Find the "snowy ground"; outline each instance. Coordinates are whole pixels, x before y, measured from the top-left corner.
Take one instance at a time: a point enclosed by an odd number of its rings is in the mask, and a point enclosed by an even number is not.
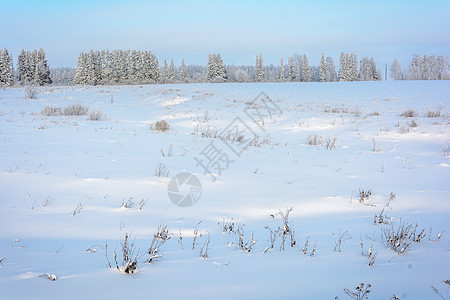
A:
[[[435,287],[446,297],[450,287],[442,281],[449,277],[450,165],[448,150],[450,146],[450,83],[446,81],[422,82],[400,81],[396,82],[152,85],[147,86],[40,88],[37,100],[25,99],[24,89],[16,88],[0,90],[0,299],[92,299],[96,298],[217,299],[243,298],[249,299],[349,299],[343,288],[353,289],[360,283],[371,284],[369,299],[388,299],[394,294],[403,299],[439,299],[430,286]],[[146,264],[147,254],[138,258],[138,272],[128,275],[115,269],[113,253],[116,248],[120,267],[122,263],[121,242],[130,233],[140,254],[146,254],[158,226],[168,224],[171,237],[158,251],[162,257]],[[167,189],[170,178],[182,172],[194,173],[202,184],[201,198],[192,207],[178,207],[169,200]],[[401,255],[388,248],[381,232],[402,223],[417,224],[416,236],[424,229],[425,237],[419,242],[413,242]],[[249,131],[242,142],[202,136],[222,132],[237,117],[258,136],[256,144],[245,147]],[[102,121],[89,121],[87,116],[45,116],[40,113],[47,106],[64,108],[74,102],[102,112]],[[246,108],[254,113],[259,101],[251,102],[264,91],[279,111],[256,125],[245,112]],[[282,237],[278,238],[270,250],[270,231],[264,227],[284,229],[280,213],[292,207],[288,225],[295,233],[296,244],[292,248],[290,236],[286,238],[285,250],[280,250]],[[206,174],[197,161],[212,144],[221,152],[222,173]],[[239,233],[224,233],[220,225],[224,219],[233,218],[241,225],[242,241],[247,244],[253,233],[255,242],[249,253],[239,248]],[[163,119],[169,123],[170,131],[163,133],[150,130],[148,125]],[[154,176],[159,163],[171,170],[168,177]],[[384,209],[388,224],[374,224],[374,216]],[[207,258],[200,257],[201,250],[210,236]],[[307,145],[308,137],[316,134],[320,145]],[[373,194],[360,204],[360,189]],[[399,115],[411,109],[418,114],[410,118]],[[340,233],[346,233],[338,251],[335,247]],[[194,229],[200,221],[196,243],[192,249]],[[378,255],[370,267],[369,248]],[[47,273],[56,275],[56,282],[39,276]],[[426,117],[427,112],[439,112],[439,117]],[[243,152],[237,155],[228,146],[239,148]],[[105,253],[106,240],[108,244],[109,269]],[[135,204],[128,208],[121,206],[129,200]],[[327,147],[327,137],[331,145],[336,137],[335,147]],[[392,192],[396,198],[387,205]],[[302,251],[309,236],[306,254]],[[190,192],[185,186],[179,193]]]

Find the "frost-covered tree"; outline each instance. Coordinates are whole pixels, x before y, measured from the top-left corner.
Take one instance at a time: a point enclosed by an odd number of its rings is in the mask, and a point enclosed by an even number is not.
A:
[[[260,82],[263,81],[264,77],[264,68],[262,54],[258,55],[260,56],[256,55],[255,68],[255,80],[256,82]],[[239,74],[242,75],[239,77],[244,77],[243,74]]]
[[[209,81],[222,82],[226,80],[227,80],[227,74],[225,66],[221,57],[220,53],[217,54],[213,53],[208,55],[208,60],[206,68],[207,76],[207,80]]]
[[[220,54],[219,52],[216,57],[216,67],[217,69],[216,76],[215,80],[223,81],[227,79],[227,75],[225,66]]]
[[[326,58],[325,73],[325,81],[330,82],[337,81],[337,76],[335,67],[334,62],[332,57],[328,57]]]
[[[394,80],[403,80],[402,69],[397,59],[394,59],[394,60],[391,66],[390,71],[390,78]]]
[[[409,65],[408,72],[408,79],[411,80],[418,80],[422,79],[422,60],[420,55],[419,54],[415,54],[414,53],[413,58]]]
[[[303,58],[303,62],[302,60],[303,65],[302,70],[302,77],[304,82],[310,82],[311,80],[311,72],[306,55],[304,53]]]
[[[322,83],[323,82],[327,81],[326,74],[325,58],[323,53],[322,53],[320,62],[319,71],[319,79]]]
[[[292,57],[288,57],[288,61],[287,76],[287,80],[290,81],[295,81],[295,70],[294,66],[293,59]]]
[[[166,59],[164,59],[163,74],[163,79],[165,83],[169,82],[169,72],[168,65]]]
[[[9,53],[6,48],[4,49],[0,49],[0,86],[11,86],[14,84],[13,71],[13,64],[12,57]]]
[[[285,68],[284,64],[283,57],[281,57],[280,62],[280,70],[279,79],[281,82],[285,81]]]
[[[339,69],[339,81],[354,81],[358,80],[358,63],[356,54],[346,54],[342,52],[340,56]]]
[[[182,58],[180,70],[180,80],[181,82],[185,82],[186,80],[186,68],[184,58]]]
[[[169,69],[169,82],[172,82],[172,84],[175,80],[175,69],[173,59],[171,59],[171,61]]]
[[[359,80],[364,81],[374,81],[379,80],[379,76],[377,68],[373,58],[363,57],[365,58],[361,59],[360,65]]]

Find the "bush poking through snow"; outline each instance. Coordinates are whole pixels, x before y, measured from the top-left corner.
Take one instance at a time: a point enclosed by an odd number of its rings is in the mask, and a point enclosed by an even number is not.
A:
[[[170,172],[170,169],[165,164],[161,163],[156,167],[155,172],[155,176],[160,177],[168,177]]]
[[[162,121],[158,121],[155,123],[149,124],[149,126],[150,130],[160,132],[165,132],[169,131],[170,126],[169,125],[165,120],[160,120]]]
[[[425,229],[423,229],[419,232],[417,231],[418,225],[411,223],[412,224],[401,222],[397,225],[391,223],[390,227],[381,229],[382,233],[382,237],[386,241],[387,247],[393,250],[398,254],[403,254],[409,248],[412,243],[419,243],[426,236]]]
[[[135,241],[135,237],[132,242],[130,239],[131,238],[126,232],[123,242],[121,242],[122,250],[121,252],[122,256],[122,265],[120,268],[117,259],[118,258],[116,250],[114,252],[114,259],[116,266],[117,270],[122,271],[127,274],[133,274],[137,272],[138,264],[137,260],[139,256],[139,249],[136,248]]]
[[[365,190],[360,188],[359,191],[359,201],[360,203],[364,203],[368,201],[370,198],[372,194],[372,193],[371,189]]]
[[[348,295],[350,297],[355,300],[359,300],[368,299],[368,294],[371,292],[369,288],[371,287],[371,284],[366,284],[362,283],[358,286],[356,286],[355,291],[352,291],[347,288],[344,289],[344,293]]]
[[[147,252],[151,257],[145,262],[149,263],[153,262],[153,260],[162,258],[162,257],[159,253],[160,248],[165,242],[171,238],[171,236],[168,231],[168,224],[166,223],[165,225],[161,224],[157,229],[157,231],[153,237],[151,244]]]
[[[98,121],[102,120],[102,112],[98,110],[94,110],[96,111],[92,111],[89,115],[88,120],[91,121]]]
[[[202,259],[206,259],[208,258],[208,254],[210,241],[210,235],[208,231],[208,234],[203,246],[202,247],[200,250],[200,257],[204,258]]]
[[[41,111],[41,115],[48,116],[61,116],[62,114],[62,108],[60,107],[53,107],[47,106]]]
[[[79,116],[86,115],[88,112],[88,107],[83,106],[80,104],[71,104],[64,108],[63,114],[66,116]]]
[[[435,110],[437,111],[427,111],[425,115],[427,116],[425,117],[432,118],[439,118],[441,115],[441,111],[439,110]]]
[[[341,229],[337,235],[333,233],[334,234],[332,235],[337,237],[337,241],[335,243],[334,251],[337,252],[341,253],[342,250],[341,249],[342,243],[347,240],[351,239],[351,237],[348,231],[342,232]]]
[[[324,138],[316,134],[312,135],[309,135],[307,139],[306,144],[316,146],[323,146],[324,142]]]
[[[415,111],[411,109],[407,109],[409,110],[406,110],[402,113],[399,115],[406,118],[411,118],[419,116],[417,115],[419,114]]]
[[[35,86],[30,84],[25,87],[25,95],[27,99],[37,99],[38,92],[38,88]]]
[[[449,299],[448,295],[447,297],[444,297],[438,289],[433,286],[431,286],[431,287],[435,294],[439,296],[440,298],[444,300],[448,300]],[[450,285],[450,280],[448,279],[444,279],[443,282],[444,283],[447,285]]]

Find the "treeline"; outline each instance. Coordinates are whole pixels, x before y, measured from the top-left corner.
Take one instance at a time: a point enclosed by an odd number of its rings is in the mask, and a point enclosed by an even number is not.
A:
[[[6,49],[0,49],[0,86],[25,85],[29,84],[38,85],[111,85],[134,84],[175,83],[225,82],[322,82],[345,81],[371,81],[382,80],[382,70],[378,68],[373,58],[365,57],[359,61],[355,53],[341,53],[337,71],[332,57],[326,57],[322,54],[319,66],[310,66],[306,55],[296,53],[285,60],[281,57],[279,65],[264,65],[263,54],[257,54],[254,65],[225,65],[220,53],[213,53],[209,54],[205,65],[186,65],[183,58],[179,66],[175,64],[172,58],[169,63],[165,58],[161,67],[155,54],[150,51],[122,50],[108,50],[83,52],[79,54],[76,69],[70,68],[50,68],[43,49],[30,51],[22,51],[17,58],[17,70],[14,69],[13,58]],[[403,69],[395,58],[390,68],[390,78],[396,80],[446,80],[450,79],[448,56],[422,56],[415,53],[408,67]]]
[[[430,56],[424,55],[423,57],[417,54],[415,54],[406,70],[402,70],[402,68],[395,58],[390,69],[390,75],[391,79],[398,80],[450,80],[449,71],[449,64],[448,57],[444,55],[442,56]]]

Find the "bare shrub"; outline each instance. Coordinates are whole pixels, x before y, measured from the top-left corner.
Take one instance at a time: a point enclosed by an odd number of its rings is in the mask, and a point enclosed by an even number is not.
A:
[[[405,110],[402,114],[401,112],[400,116],[407,118],[417,117],[418,115],[419,114],[415,111],[411,109],[409,109]]]
[[[161,163],[156,167],[155,172],[155,176],[160,177],[168,177],[170,172],[170,170],[167,165]]]
[[[350,297],[355,300],[361,300],[368,299],[368,297],[367,295],[371,292],[369,288],[371,287],[371,284],[369,284],[365,285],[364,283],[360,283],[360,285],[358,286],[356,286],[355,291],[352,291],[347,288],[344,289],[344,293]]]
[[[123,242],[121,240],[122,251],[120,252],[122,255],[122,263],[119,267],[117,251],[115,250],[113,254],[115,263],[117,270],[122,271],[127,274],[134,274],[137,270],[138,264],[137,260],[139,256],[139,251],[135,244],[135,237],[131,242],[131,238],[126,232]]]
[[[169,125],[165,120],[160,120],[162,121],[158,121],[155,123],[149,124],[149,126],[150,130],[160,132],[165,132],[169,131],[170,126]]]
[[[131,196],[128,200],[124,199],[123,199],[122,203],[122,207],[127,208],[132,208],[134,206],[134,202],[132,201],[133,199]]]
[[[208,231],[208,234],[203,246],[202,247],[200,250],[200,257],[204,258],[202,259],[206,259],[208,258],[208,254],[210,241],[210,235]]]
[[[368,201],[370,198],[372,194],[372,193],[371,189],[366,189],[368,190],[362,189],[360,187],[359,192],[359,201],[360,203],[364,203]]]
[[[38,88],[35,86],[30,84],[25,87],[25,95],[27,99],[37,99],[38,92]]]
[[[351,238],[350,234],[346,231],[342,232],[341,229],[337,235],[333,233],[334,234],[332,235],[337,237],[337,241],[335,243],[334,251],[337,252],[341,253],[341,247],[343,242],[347,240],[351,239]]]
[[[48,116],[58,116],[62,115],[62,108],[60,107],[53,107],[47,106],[41,111],[41,115]]]
[[[326,148],[327,150],[331,150],[336,148],[337,138],[337,137],[332,138],[334,139],[328,138],[326,138]]]
[[[430,111],[430,110],[426,112],[425,115],[426,117],[431,118],[439,118],[441,116],[441,112],[440,110],[432,111]]]
[[[238,223],[235,219],[231,218],[227,218],[227,219],[224,218],[222,222],[223,223],[218,223],[224,233],[228,233],[229,234],[233,233],[236,234],[242,227],[242,225]]]
[[[102,120],[102,116],[103,116],[102,112],[100,110],[97,110],[93,111],[89,114],[88,119],[88,120],[93,121],[98,121]]]
[[[63,114],[66,116],[79,116],[86,115],[88,112],[88,107],[83,106],[80,104],[71,104],[64,108]]]
[[[160,248],[165,242],[171,238],[171,236],[168,231],[168,224],[161,224],[157,229],[157,231],[153,237],[151,244],[147,252],[151,257],[145,262],[150,263],[154,260],[162,258],[162,257],[159,253]]]
[[[391,223],[390,228],[381,228],[383,235],[382,235],[388,247],[393,250],[397,253],[400,254],[404,253],[410,246],[413,242],[418,243],[426,236],[425,229],[423,229],[419,232],[417,230],[418,226],[417,223],[406,223],[401,221],[398,225]]]
[[[309,135],[307,139],[306,144],[310,145],[319,146],[323,146],[324,142],[324,138],[316,134],[312,135]]]

